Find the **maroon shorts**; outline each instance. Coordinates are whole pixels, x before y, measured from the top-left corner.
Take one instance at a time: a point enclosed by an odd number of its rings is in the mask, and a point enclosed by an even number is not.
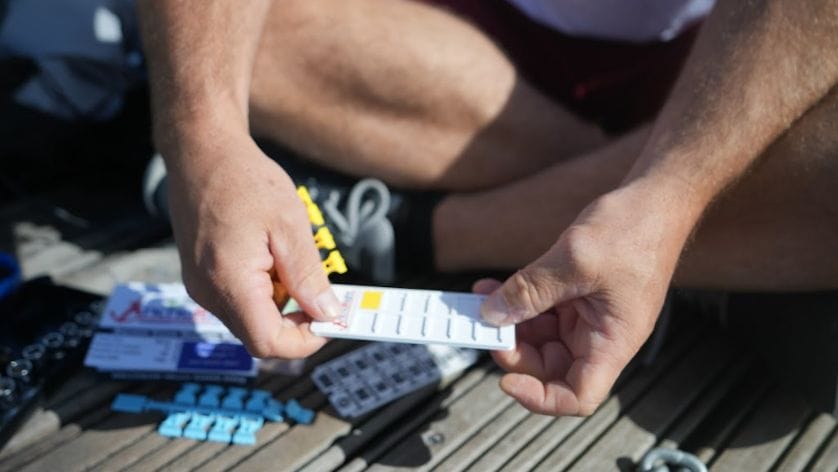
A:
[[[664,101],[688,53],[698,30],[697,26],[689,29],[672,41],[640,44],[570,37],[533,20],[505,0],[423,0],[455,12],[478,27],[493,39],[500,48],[506,52],[522,76],[545,94],[579,115],[599,123],[608,131],[619,132],[654,117]]]

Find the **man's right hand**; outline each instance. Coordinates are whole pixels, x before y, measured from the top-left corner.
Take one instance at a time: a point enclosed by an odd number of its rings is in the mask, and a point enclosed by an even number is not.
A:
[[[305,357],[322,347],[326,340],[311,333],[308,325],[309,317],[324,321],[336,317],[340,309],[339,302],[332,291],[313,240],[307,213],[288,175],[259,149],[249,136],[204,132],[206,140],[176,147],[173,152],[181,156],[165,155],[168,166],[169,204],[174,232],[182,264],[183,278],[190,296],[221,319],[255,357],[290,358]],[[281,281],[305,312],[282,316],[273,300],[272,273],[278,274]]]

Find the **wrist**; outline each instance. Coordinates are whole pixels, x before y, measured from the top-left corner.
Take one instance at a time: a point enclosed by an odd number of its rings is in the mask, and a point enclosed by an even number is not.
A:
[[[216,97],[179,96],[175,93],[153,100],[153,138],[158,150],[165,154],[185,148],[190,148],[214,141],[216,136],[238,135],[249,136],[247,112],[233,97],[224,98],[223,93]]]
[[[702,195],[698,194],[690,185],[680,179],[668,177],[645,175],[631,179],[606,196],[619,200],[621,206],[629,217],[635,219],[636,225],[646,231],[657,233],[658,246],[662,249],[666,249],[677,258],[705,210],[707,203]]]
[[[715,176],[699,170],[703,154],[687,150],[663,149],[648,141],[646,146],[632,168],[623,180],[620,187],[633,189],[649,198],[649,204],[657,206],[668,214],[676,216],[691,227],[697,222],[706,208],[718,192]]]
[[[212,161],[226,156],[232,157],[236,155],[224,150],[232,149],[252,140],[247,126],[238,119],[235,112],[216,111],[202,116],[155,117],[153,133],[155,146],[163,157],[170,171],[185,167],[194,162]]]

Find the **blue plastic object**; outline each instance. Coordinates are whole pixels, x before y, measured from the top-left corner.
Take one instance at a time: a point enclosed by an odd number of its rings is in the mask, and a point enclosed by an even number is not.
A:
[[[228,393],[223,402],[222,406],[223,408],[240,410],[244,408],[244,397],[247,395],[248,391],[247,389],[235,387],[228,388]]]
[[[201,387],[199,384],[193,383],[186,383],[181,386],[181,388],[176,394],[174,400],[175,403],[185,405],[192,405],[196,404],[197,400],[197,393],[200,391]]]
[[[192,413],[188,412],[183,412],[179,413],[175,413],[171,414],[162,422],[158,428],[158,433],[167,437],[179,437],[183,434],[183,430],[189,420],[191,419]]]
[[[15,291],[21,280],[21,270],[14,257],[9,254],[0,251],[0,299],[1,299]]]
[[[227,443],[231,443],[233,436],[233,432],[238,428],[241,421],[239,417],[227,417],[221,416],[216,418],[216,420],[209,434],[208,439],[211,441]]]
[[[207,439],[208,431],[215,421],[216,416],[211,414],[194,413],[193,412],[189,422],[183,430],[183,437],[202,441]]]
[[[221,403],[220,396],[224,391],[224,387],[216,385],[206,385],[204,391],[199,398],[198,402],[200,406],[219,407]]]
[[[310,424],[313,422],[315,414],[312,410],[302,407],[296,400],[293,399],[288,401],[285,407],[285,411],[287,416],[299,424]]]
[[[264,420],[260,419],[242,418],[242,420],[232,439],[234,444],[243,445],[254,445],[256,441],[256,433],[260,430],[264,423]]]
[[[118,394],[112,403],[111,409],[118,412],[137,413],[148,411],[160,411],[168,415],[158,428],[159,434],[168,437],[183,437],[201,441],[205,440],[243,445],[252,445],[256,443],[256,435],[266,421],[281,422],[286,409],[282,403],[272,398],[271,393],[265,390],[249,390],[237,387],[224,388],[218,385],[209,385],[203,386],[193,383],[185,383],[175,395],[173,402],[163,402],[150,399],[144,395],[126,394]],[[294,420],[299,423],[308,424],[312,421],[315,413],[300,406],[295,400],[290,400],[289,406],[293,404]]]

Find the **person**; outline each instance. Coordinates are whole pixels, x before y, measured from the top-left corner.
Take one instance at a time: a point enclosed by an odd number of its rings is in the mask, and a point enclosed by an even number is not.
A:
[[[445,192],[428,214],[435,270],[520,268],[504,282],[486,279],[475,283],[475,291],[490,294],[481,310],[486,321],[517,325],[518,348],[493,355],[507,372],[499,386],[531,411],[556,415],[589,415],[603,401],[618,375],[651,332],[669,284],[688,287],[760,290],[829,288],[838,285],[838,200],[833,196],[838,166],[838,88],[838,2],[832,0],[791,1],[677,0],[563,2],[559,0],[461,1],[358,0],[138,1],[138,13],[151,86],[155,141],[166,162],[172,220],[189,294],[217,314],[259,357],[303,357],[326,343],[308,331],[308,319],[332,319],[340,311],[312,242],[307,217],[289,176],[256,145],[253,134],[281,142],[315,162],[353,175],[374,176],[392,185]],[[271,272],[275,271],[306,313],[282,318],[271,300]]]

